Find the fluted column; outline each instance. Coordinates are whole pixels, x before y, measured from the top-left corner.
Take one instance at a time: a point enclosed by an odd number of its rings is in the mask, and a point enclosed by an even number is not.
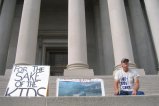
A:
[[[11,30],[14,16],[16,4],[16,0],[4,0],[0,16],[0,76],[2,73],[3,75],[5,71],[7,58],[9,45],[11,36],[10,37],[11,33]],[[1,4],[1,0],[0,2]]]
[[[149,22],[149,23],[151,30],[152,35],[154,43],[157,56],[158,60],[159,63],[159,46],[158,48],[159,42],[159,23],[158,25],[159,19],[159,0],[144,0],[146,9]]]
[[[15,64],[35,64],[36,51],[37,41],[38,32],[39,20],[40,8],[41,0],[24,0],[23,10],[22,15],[20,29],[18,41],[17,50],[16,55]]]
[[[121,60],[124,56],[124,58],[128,58],[130,61],[130,67],[135,67],[133,54],[131,42],[128,26],[127,20],[126,13],[124,5],[124,1],[122,0],[107,0],[108,2],[108,7],[110,20],[110,24],[112,36],[113,46],[114,53],[115,63],[116,68],[120,67]]]
[[[68,0],[68,64],[67,69],[72,71],[73,74],[73,70],[76,70],[78,72],[74,72],[77,74],[79,71],[79,75],[81,73],[83,73],[77,69],[88,69],[87,58],[87,51],[86,34],[86,30],[85,13],[85,7],[84,0]]]

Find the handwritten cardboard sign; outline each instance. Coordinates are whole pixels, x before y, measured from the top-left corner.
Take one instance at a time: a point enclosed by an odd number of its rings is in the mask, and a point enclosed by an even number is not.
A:
[[[57,79],[57,87],[56,96],[105,96],[104,85],[103,80],[101,79]]]
[[[12,74],[11,75],[10,80],[6,89],[5,96],[19,96],[26,97],[30,96],[35,97],[47,96],[48,83],[50,72],[50,66],[45,66],[29,65],[14,65],[12,70]]]

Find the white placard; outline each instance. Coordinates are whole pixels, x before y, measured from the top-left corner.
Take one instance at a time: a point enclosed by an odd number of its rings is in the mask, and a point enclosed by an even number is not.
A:
[[[56,96],[105,96],[105,92],[103,80],[101,79],[57,79],[57,84],[56,88],[57,86]]]
[[[48,84],[50,72],[50,66],[46,66],[30,65],[14,65],[12,71],[12,72],[8,85],[6,89],[5,96],[9,96],[26,97],[36,97],[47,96]]]

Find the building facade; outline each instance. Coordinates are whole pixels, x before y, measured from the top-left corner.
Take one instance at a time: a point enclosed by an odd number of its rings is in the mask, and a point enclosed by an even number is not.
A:
[[[159,42],[159,28],[158,24],[159,16],[159,0],[0,0],[0,74],[4,74],[6,69],[11,69],[14,64],[43,65],[51,65],[51,75],[64,75],[64,70],[75,73],[78,72],[79,74],[87,71],[91,73],[94,72],[94,75],[112,75],[114,69],[119,68],[121,59],[125,57],[130,59],[130,67],[144,69],[146,74],[157,74],[159,66],[158,62],[159,60],[159,49],[157,46]]]

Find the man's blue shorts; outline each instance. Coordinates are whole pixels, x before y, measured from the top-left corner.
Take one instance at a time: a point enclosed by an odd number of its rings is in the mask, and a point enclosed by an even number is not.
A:
[[[132,91],[120,91],[119,95],[132,95]],[[144,92],[142,91],[137,91],[137,94],[135,95],[144,95]]]

